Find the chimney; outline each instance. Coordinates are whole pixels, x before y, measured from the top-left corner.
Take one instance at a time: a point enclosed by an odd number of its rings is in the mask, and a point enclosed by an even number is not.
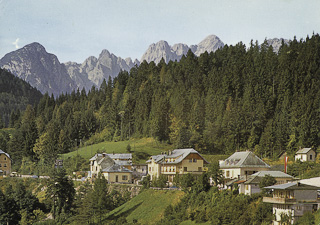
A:
[[[107,155],[104,153],[102,153],[102,156],[105,157]]]

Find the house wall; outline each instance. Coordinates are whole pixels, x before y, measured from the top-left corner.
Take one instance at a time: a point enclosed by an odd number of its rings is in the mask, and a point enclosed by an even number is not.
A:
[[[3,175],[10,175],[11,171],[11,159],[9,157],[8,158],[6,154],[0,154],[0,170],[4,171],[3,172]]]
[[[96,160],[92,161],[90,161],[90,169],[92,176],[95,175],[97,175],[99,173],[101,168],[100,165],[98,165]]]
[[[317,199],[317,190],[295,190],[294,193],[294,198],[298,200],[313,200]]]
[[[113,173],[104,172],[103,174],[107,180],[108,182],[113,183],[132,183],[132,173],[129,172]]]
[[[179,169],[179,174],[184,174],[192,172],[203,172],[203,166],[204,162],[202,158],[197,154],[190,154],[180,163],[179,167],[181,167],[180,171]],[[187,168],[186,170],[185,172],[185,167]]]
[[[294,210],[290,208],[292,207],[290,205],[282,204],[274,204],[273,207],[273,213],[275,216],[275,221],[274,219],[273,224],[277,224],[277,225],[279,224],[280,225],[281,218],[281,214],[283,214],[283,213],[293,217],[294,215]],[[293,225],[293,220],[292,223]]]
[[[158,178],[159,177],[161,172],[160,169],[161,169],[160,164],[155,163],[153,159],[151,162],[151,163],[148,164],[148,173],[151,177],[151,180],[155,178]]]

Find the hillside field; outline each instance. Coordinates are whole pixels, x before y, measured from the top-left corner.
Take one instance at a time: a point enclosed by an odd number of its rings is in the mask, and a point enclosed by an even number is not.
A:
[[[105,220],[116,220],[121,217],[125,217],[128,222],[131,223],[135,220],[140,224],[154,224],[159,221],[160,221],[163,216],[165,208],[171,204],[176,205],[181,199],[185,194],[183,191],[171,190],[157,190],[149,189],[142,192],[128,202],[119,207],[107,214]]]

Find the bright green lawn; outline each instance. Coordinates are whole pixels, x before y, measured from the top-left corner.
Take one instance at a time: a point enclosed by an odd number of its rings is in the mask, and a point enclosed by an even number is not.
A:
[[[78,154],[85,158],[85,159],[89,159],[93,156],[98,152],[111,153],[127,153],[126,147],[130,144],[132,152],[142,152],[147,153],[150,155],[155,155],[159,154],[164,151],[167,151],[174,148],[170,145],[160,143],[151,138],[136,139],[138,140],[132,139],[127,141],[111,142],[104,142],[88,146],[82,147],[75,151],[61,155],[63,159],[70,157],[76,156]]]
[[[126,217],[126,220],[130,223],[135,219],[138,223],[143,224],[153,224],[161,220],[163,217],[164,212],[166,207],[172,204],[174,205],[178,203],[184,195],[184,191],[162,190],[155,190],[149,189],[142,192],[128,202],[117,208],[106,215],[106,219],[110,220],[114,220],[120,217]]]

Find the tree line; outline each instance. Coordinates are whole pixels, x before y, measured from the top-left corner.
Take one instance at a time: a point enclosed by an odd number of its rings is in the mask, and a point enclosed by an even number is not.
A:
[[[287,45],[283,44],[277,54],[266,42],[261,44],[252,42],[248,48],[241,42],[233,46],[226,46],[210,54],[206,52],[197,57],[190,51],[177,62],[165,63],[163,59],[159,64],[143,62],[129,71],[121,71],[117,77],[103,82],[100,88],[93,87],[88,93],[83,89],[67,94],[63,94],[56,98],[45,93],[37,105],[28,107],[23,113],[11,116],[9,125],[16,128],[10,139],[2,138],[7,140],[5,148],[20,163],[24,156],[36,160],[49,161],[58,154],[67,152],[84,142],[91,144],[104,141],[117,141],[135,137],[154,137],[157,141],[171,143],[177,148],[192,147],[203,153],[215,154],[220,153],[230,154],[236,150],[250,149],[260,156],[275,157],[284,151],[292,153],[300,146],[317,147],[320,143],[320,69],[320,36],[314,33],[311,38],[298,40],[294,39]]]

